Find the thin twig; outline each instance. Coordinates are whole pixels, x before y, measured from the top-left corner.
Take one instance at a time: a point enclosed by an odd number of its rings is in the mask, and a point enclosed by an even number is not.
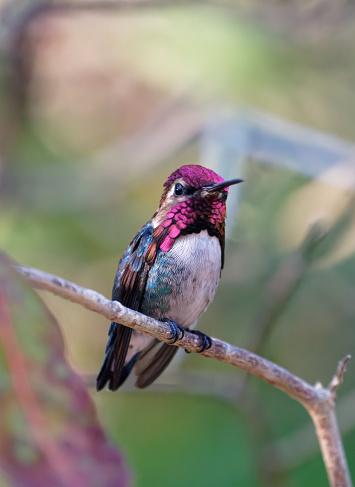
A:
[[[313,386],[290,372],[266,359],[244,349],[232,345],[216,338],[212,338],[212,347],[200,355],[221,361],[237,367],[271,384],[302,404],[306,408],[314,423],[331,487],[348,487],[352,485],[336,418],[334,408],[334,395],[332,387],[324,388],[319,385]],[[164,342],[168,342],[171,338],[171,331],[169,325],[127,308],[118,302],[109,300],[94,290],[84,288],[57,276],[32,268],[17,266],[16,268],[35,288],[48,291],[85,307],[104,316],[108,319],[150,335]],[[192,352],[198,351],[199,343],[198,337],[194,334],[186,332],[184,337],[175,344]],[[338,370],[336,376],[337,384],[341,382],[344,370],[344,364]],[[349,358],[345,358],[342,363],[347,362]]]
[[[328,388],[332,396],[332,398],[335,402],[336,397],[336,393],[339,386],[343,383],[344,379],[344,377],[347,367],[348,364],[351,359],[351,355],[349,354],[339,361],[338,366],[336,372],[329,385]]]

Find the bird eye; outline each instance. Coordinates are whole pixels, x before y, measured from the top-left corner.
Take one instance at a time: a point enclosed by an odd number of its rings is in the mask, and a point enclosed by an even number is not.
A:
[[[220,198],[222,201],[226,201],[228,196],[228,195],[227,191],[223,191],[220,196]]]
[[[177,196],[183,195],[184,193],[184,189],[185,189],[183,185],[181,183],[177,183],[175,186],[174,190],[174,194]]]

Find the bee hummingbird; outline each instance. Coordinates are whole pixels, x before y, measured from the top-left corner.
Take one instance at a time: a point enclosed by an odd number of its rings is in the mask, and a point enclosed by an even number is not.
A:
[[[240,183],[241,179],[225,180],[215,172],[199,165],[184,165],[172,173],[166,180],[158,209],[150,220],[141,228],[128,247],[119,263],[113,284],[112,299],[119,301],[124,305],[159,320],[166,321],[171,328],[172,339],[170,344],[163,343],[151,337],[116,323],[111,324],[103,363],[97,378],[97,390],[103,389],[107,383],[110,390],[116,390],[125,380],[133,368],[137,377],[136,386],[140,388],[147,387],[161,374],[171,361],[178,348],[172,345],[183,336],[185,330],[189,330],[194,327],[201,313],[205,311],[212,300],[219,282],[224,259],[226,204],[229,186]],[[211,340],[207,335],[196,331],[200,338],[200,353],[211,346]]]

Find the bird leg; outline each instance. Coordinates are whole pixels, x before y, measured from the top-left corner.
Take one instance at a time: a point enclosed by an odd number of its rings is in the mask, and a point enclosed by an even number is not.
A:
[[[210,337],[202,332],[197,330],[192,330],[188,329],[189,332],[199,337],[200,339],[200,343],[199,348],[196,353],[201,353],[209,349],[212,345],[212,341]],[[189,351],[185,349],[186,354],[187,353],[191,353]]]
[[[169,325],[170,329],[171,337],[169,340],[168,345],[172,345],[183,338],[184,336],[184,328],[172,320],[168,319],[164,319],[163,321],[167,324]]]

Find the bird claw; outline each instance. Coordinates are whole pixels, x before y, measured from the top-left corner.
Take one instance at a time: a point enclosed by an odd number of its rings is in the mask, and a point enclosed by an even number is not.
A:
[[[169,345],[172,345],[183,338],[184,336],[184,328],[175,322],[167,319],[162,321],[169,325],[171,337],[168,342]]]
[[[196,353],[202,353],[212,347],[212,341],[210,337],[202,332],[201,332],[197,330],[187,330],[191,333],[194,334],[200,338],[200,343],[199,348]],[[185,353],[190,353],[190,351],[185,349]]]

